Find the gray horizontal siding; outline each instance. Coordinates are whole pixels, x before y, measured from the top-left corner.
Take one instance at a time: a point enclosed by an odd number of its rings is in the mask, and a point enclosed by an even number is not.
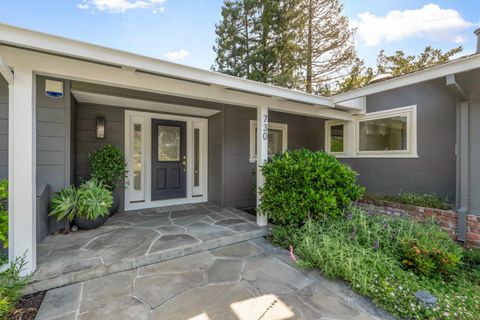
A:
[[[36,80],[36,160],[37,184],[41,186],[46,184],[50,184],[52,188],[52,192],[57,192],[70,183],[70,178],[69,173],[70,169],[69,158],[70,140],[69,142],[70,132],[70,83],[66,80],[52,79],[64,82],[64,97],[60,98],[52,98],[45,95],[45,80],[48,78],[39,76]]]
[[[4,179],[8,178],[8,85],[6,81],[0,75],[0,179]]]
[[[244,207],[255,206],[256,200],[256,194],[253,188],[255,178],[251,172],[256,166],[249,161],[250,153],[250,120],[256,120],[256,109],[250,108],[228,106],[224,112],[225,121],[224,138],[224,198],[225,206]],[[269,111],[269,122],[284,123],[288,125],[288,149],[308,148],[314,150],[318,150],[323,149],[324,133],[324,119],[313,118],[271,111]]]
[[[413,105],[417,105],[417,145],[419,158],[415,159],[341,159],[346,163],[350,164],[353,169],[359,173],[359,182],[366,187],[368,191],[376,193],[396,194],[400,192],[425,193],[434,193],[448,197],[451,201],[455,201],[456,183],[456,157],[455,153],[456,135],[456,100],[445,85],[445,79],[438,79],[376,94],[367,97],[367,112],[372,112]]]

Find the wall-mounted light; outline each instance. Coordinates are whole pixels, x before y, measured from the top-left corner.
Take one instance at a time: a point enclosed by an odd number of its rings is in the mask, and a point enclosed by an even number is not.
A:
[[[104,117],[97,117],[96,122],[96,138],[99,139],[105,139],[105,130],[106,122]]]
[[[48,97],[55,98],[59,98],[63,97],[64,94],[63,89],[63,83],[62,81],[48,80],[49,79],[45,80],[45,93]]]

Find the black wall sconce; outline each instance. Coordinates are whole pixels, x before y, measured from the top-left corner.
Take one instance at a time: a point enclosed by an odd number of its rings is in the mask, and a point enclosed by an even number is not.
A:
[[[105,118],[100,116],[101,117],[97,117],[96,122],[96,138],[99,139],[105,139],[105,135],[106,131],[105,132],[106,123]]]

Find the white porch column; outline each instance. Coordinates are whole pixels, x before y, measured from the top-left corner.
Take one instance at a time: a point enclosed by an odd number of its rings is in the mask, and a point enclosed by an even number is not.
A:
[[[266,226],[268,222],[267,215],[262,213],[258,210],[261,202],[261,198],[259,193],[259,189],[263,187],[265,182],[265,178],[261,171],[261,167],[268,159],[268,107],[258,107],[257,110],[257,172],[256,176],[257,194],[257,224],[261,226]]]
[[[13,86],[10,86],[9,95],[9,187],[9,201],[10,223],[9,234],[12,258],[25,256],[26,264],[23,274],[32,273],[36,268],[36,184],[35,161],[35,117],[34,94],[34,77],[31,69],[20,67],[15,67]]]

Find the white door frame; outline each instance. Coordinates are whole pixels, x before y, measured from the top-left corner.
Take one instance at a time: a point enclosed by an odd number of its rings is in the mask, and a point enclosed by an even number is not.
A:
[[[208,119],[158,113],[125,110],[125,154],[128,172],[126,180],[125,197],[125,211],[180,204],[206,202],[208,198]],[[185,198],[178,198],[172,199],[151,201],[151,184],[152,180],[151,163],[151,154],[152,150],[151,141],[151,119],[173,120],[178,121],[185,121],[187,125],[186,133],[187,137],[186,141],[187,145],[187,178],[186,180],[187,194]],[[143,137],[142,150],[144,152],[143,159],[142,183],[143,191],[143,197],[137,193],[131,192],[131,184],[133,173],[131,162],[131,148],[132,130],[134,121],[143,125],[142,139]],[[200,186],[194,187],[194,128],[200,128],[200,167],[201,171],[200,178]]]

